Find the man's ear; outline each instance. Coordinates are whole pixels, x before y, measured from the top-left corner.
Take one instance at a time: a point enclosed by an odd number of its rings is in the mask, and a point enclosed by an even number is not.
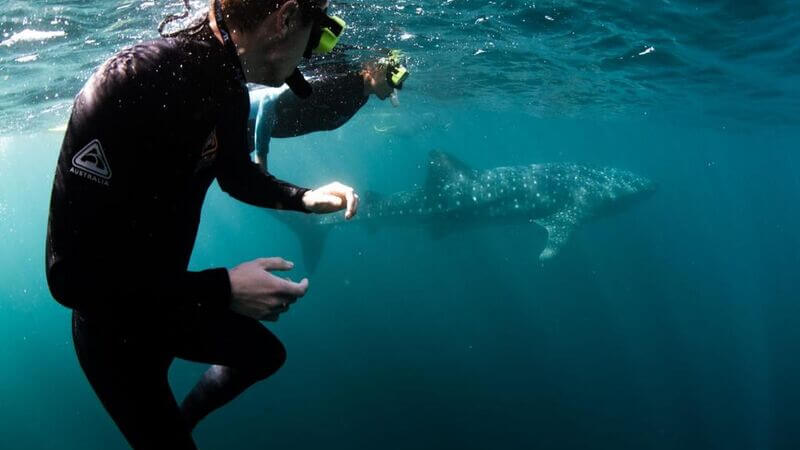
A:
[[[294,0],[289,0],[280,7],[278,11],[279,32],[281,37],[285,36],[290,30],[293,21],[296,20],[296,16],[300,13],[299,4]]]

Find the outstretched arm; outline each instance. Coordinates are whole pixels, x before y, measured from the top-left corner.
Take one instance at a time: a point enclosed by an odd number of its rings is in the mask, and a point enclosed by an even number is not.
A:
[[[240,129],[240,125],[246,120],[246,108],[235,107],[224,116],[230,118],[228,125],[220,129],[220,143],[222,147],[217,178],[222,189],[237,199],[256,206],[316,213],[328,213],[346,209],[345,216],[348,220],[357,212],[358,198],[353,189],[340,183],[332,183],[314,190],[298,187],[290,183],[279,180],[250,160],[248,156],[246,129]]]
[[[393,92],[386,80],[386,67],[376,61],[365,64],[361,67],[353,64],[340,63],[321,65],[311,77],[313,92],[310,98],[304,100],[297,97],[285,86],[280,88],[259,88],[250,91],[250,111],[249,115],[250,139],[250,148],[255,150],[258,164],[265,170],[270,138],[275,137],[291,137],[318,131],[335,129],[347,122],[367,101],[372,94],[384,101]]]
[[[221,188],[235,198],[246,203],[257,206],[276,209],[284,209],[308,212],[302,201],[303,194],[309,190],[278,179],[252,162],[249,156],[247,129],[244,125],[247,120],[247,108],[234,106],[224,114],[226,118],[224,125],[217,129],[221,149],[217,177]]]
[[[369,92],[365,87],[364,75],[357,66],[346,65],[344,72],[341,64],[327,64],[311,77],[310,82],[313,88],[313,93],[310,98],[304,100],[297,97],[289,90],[284,91],[278,98],[275,105],[275,120],[271,135],[273,137],[291,137],[318,131],[333,130],[347,122],[368,100]]]

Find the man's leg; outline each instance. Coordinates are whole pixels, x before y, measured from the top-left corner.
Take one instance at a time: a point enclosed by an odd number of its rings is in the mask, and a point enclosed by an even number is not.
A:
[[[253,384],[270,376],[282,366],[286,358],[286,352],[280,341],[258,321],[227,310],[211,314],[197,314],[186,316],[174,352],[177,357],[193,361],[213,364],[205,373],[183,401],[181,408],[188,427],[193,430],[197,423],[213,411],[229,402]]]
[[[74,311],[73,316],[73,339],[79,361],[92,387],[106,409],[132,447],[136,449],[196,449],[188,427],[168,385],[167,372],[172,359],[160,346],[159,333],[151,327],[143,326],[147,330],[132,332],[131,328],[93,318],[89,319]]]

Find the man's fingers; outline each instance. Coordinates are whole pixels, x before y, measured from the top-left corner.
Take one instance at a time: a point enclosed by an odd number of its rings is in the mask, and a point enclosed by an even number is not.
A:
[[[353,190],[348,188],[345,192],[345,197],[347,201],[347,209],[344,217],[348,220],[354,216],[357,210],[358,204],[358,196]]]
[[[324,194],[324,201],[333,207],[338,209],[342,209],[345,205],[346,200],[338,196],[330,194]]]
[[[296,297],[279,297],[280,301],[275,305],[271,308],[269,313],[262,316],[261,320],[270,321],[277,321],[279,315],[287,312],[290,308],[291,304],[295,303],[297,299]]]
[[[290,270],[295,266],[292,262],[284,260],[283,258],[277,257],[273,257],[269,258],[260,258],[255,261],[259,266],[265,270]]]
[[[318,209],[314,209],[318,212],[330,212],[339,210],[343,208],[345,201],[343,198],[336,195],[320,192],[315,192],[313,199],[313,205]]]
[[[298,283],[297,283],[281,279],[280,292],[275,295],[277,295],[284,298],[289,297],[299,298],[304,296],[308,288],[308,279],[305,278]]]
[[[354,197],[354,193],[350,188],[344,191],[346,202],[346,206],[345,219],[349,219],[352,217],[355,200]]]
[[[286,296],[281,296],[279,297],[283,303],[283,304],[290,305],[295,303],[298,299],[298,297],[296,297],[289,295],[284,295]]]

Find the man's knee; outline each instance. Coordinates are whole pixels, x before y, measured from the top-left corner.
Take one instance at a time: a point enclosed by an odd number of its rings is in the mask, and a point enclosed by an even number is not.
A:
[[[287,356],[286,350],[283,344],[276,338],[272,344],[264,348],[257,356],[253,367],[249,368],[257,379],[264,379],[276,373],[285,363]]]

